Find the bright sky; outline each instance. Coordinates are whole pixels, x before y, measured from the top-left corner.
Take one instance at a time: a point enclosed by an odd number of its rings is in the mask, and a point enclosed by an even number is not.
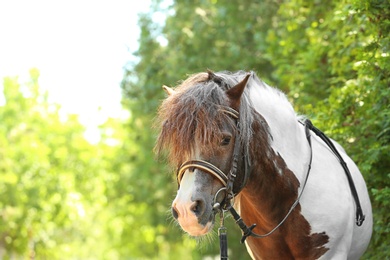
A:
[[[103,122],[107,116],[119,117],[121,113],[121,90],[119,85],[123,75],[123,66],[130,60],[134,59],[132,53],[138,49],[139,28],[137,24],[139,12],[147,12],[150,5],[150,0],[65,0],[61,1],[47,0],[16,0],[12,1],[0,0],[0,77],[18,75],[22,78],[27,77],[29,69],[34,67],[40,69],[40,87],[48,90],[51,101],[61,104],[65,112],[72,113],[78,113],[82,123],[88,126],[95,126]]]

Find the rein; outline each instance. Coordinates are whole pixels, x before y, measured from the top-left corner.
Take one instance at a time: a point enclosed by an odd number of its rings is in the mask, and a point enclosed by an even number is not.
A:
[[[248,227],[234,208],[231,203],[234,198],[245,186],[250,174],[248,156],[244,156],[245,163],[244,178],[239,188],[234,192],[234,183],[237,176],[237,167],[241,149],[240,133],[239,112],[229,107],[222,107],[220,111],[230,116],[236,121],[237,133],[234,146],[233,154],[232,167],[227,175],[217,167],[207,161],[199,160],[191,160],[183,163],[177,171],[177,180],[179,186],[186,169],[197,168],[217,178],[224,186],[215,194],[213,208],[216,212],[220,211],[220,227],[218,231],[220,242],[220,251],[221,259],[228,259],[227,248],[227,230],[224,226],[224,212],[230,212],[243,233],[241,240],[242,244],[250,236],[257,238],[263,238],[268,236],[275,232],[288,218],[298,204],[306,186],[311,169],[313,153],[311,138],[311,130],[325,142],[338,159],[346,174],[349,184],[356,206],[356,225],[361,226],[365,218],[363,214],[357,192],[350,172],[345,162],[330,139],[322,132],[318,129],[307,119],[303,122],[299,121],[305,128],[305,135],[310,148],[310,153],[308,166],[306,176],[300,193],[295,201],[290,208],[285,216],[272,230],[265,234],[258,234],[252,231],[256,227],[255,223]],[[217,202],[218,194],[223,191],[225,192],[225,197],[221,203]]]

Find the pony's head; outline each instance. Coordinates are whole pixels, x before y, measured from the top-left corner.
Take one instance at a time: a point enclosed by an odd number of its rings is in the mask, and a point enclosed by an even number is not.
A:
[[[253,114],[250,110],[244,90],[252,75],[242,72],[234,74],[215,74],[210,71],[206,73],[199,73],[189,78],[174,90],[164,87],[169,96],[162,104],[159,110],[159,121],[161,125],[161,131],[158,138],[156,147],[157,153],[165,152],[170,163],[178,169],[177,175],[179,187],[177,195],[172,204],[172,214],[178,221],[183,230],[193,236],[200,236],[206,234],[212,229],[216,212],[213,208],[214,203],[222,203],[226,194],[223,189],[226,185],[226,178],[214,173],[210,168],[215,168],[223,174],[227,175],[232,168],[234,151],[237,142],[240,143],[240,155],[238,159],[238,168],[243,168],[244,161],[243,157],[247,152],[251,131],[251,125]],[[233,191],[238,192],[245,182],[245,174],[238,174],[234,183]],[[240,131],[236,128],[240,123]],[[239,117],[235,112],[239,112]]]

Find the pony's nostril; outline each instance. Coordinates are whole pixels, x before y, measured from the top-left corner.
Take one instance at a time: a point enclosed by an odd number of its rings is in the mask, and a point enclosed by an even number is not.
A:
[[[199,205],[197,201],[191,206],[191,211],[195,213],[196,215],[199,211]]]
[[[178,219],[178,213],[177,209],[173,206],[172,209],[172,214],[175,219]]]
[[[203,200],[196,200],[191,206],[190,210],[196,215],[199,216],[203,214],[205,210],[205,204]]]

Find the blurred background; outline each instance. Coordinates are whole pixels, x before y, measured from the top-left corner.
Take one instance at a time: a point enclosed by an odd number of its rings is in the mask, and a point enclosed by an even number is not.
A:
[[[336,1],[274,0],[253,1],[187,0],[37,1],[0,1],[0,8],[0,167],[0,259],[215,259],[219,254],[217,233],[201,240],[196,240],[183,233],[170,216],[169,208],[177,188],[172,170],[156,159],[153,150],[157,130],[152,127],[158,106],[164,97],[161,85],[175,86],[188,75],[207,70],[253,70],[266,82],[283,90],[299,113],[307,115],[317,127],[342,144],[359,166],[367,182],[374,209],[374,235],[364,259],[386,259],[390,257],[390,144],[390,2],[380,0],[341,0]],[[240,231],[231,218],[228,222],[230,259],[249,259],[244,245],[239,244]]]

